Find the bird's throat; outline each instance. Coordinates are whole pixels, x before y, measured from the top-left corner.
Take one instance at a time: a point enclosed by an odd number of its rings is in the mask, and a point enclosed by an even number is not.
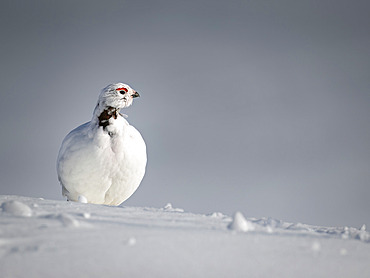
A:
[[[109,107],[104,110],[103,111],[98,117],[99,121],[99,126],[103,126],[103,128],[107,127],[109,125],[109,121],[112,117],[115,119],[117,119],[119,111],[115,108],[111,107]]]

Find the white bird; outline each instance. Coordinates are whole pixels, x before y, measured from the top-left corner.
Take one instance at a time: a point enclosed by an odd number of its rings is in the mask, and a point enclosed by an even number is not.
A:
[[[147,159],[145,143],[141,135],[134,127],[129,124],[119,112],[121,108],[125,108],[131,105],[134,98],[139,97],[138,93],[126,84],[118,83],[109,85],[101,91],[98,101],[94,111],[92,120],[78,127],[70,132],[63,141],[57,159],[57,168],[58,178],[62,186],[62,193],[68,200],[109,205],[118,205],[130,197],[138,187],[144,176]]]

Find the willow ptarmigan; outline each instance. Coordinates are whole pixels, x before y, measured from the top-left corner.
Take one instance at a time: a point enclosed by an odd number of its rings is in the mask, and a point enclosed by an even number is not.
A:
[[[134,98],[139,97],[138,93],[126,84],[117,83],[109,85],[101,91],[98,101],[94,111],[92,120],[72,130],[65,138],[60,149],[57,161],[57,168],[58,178],[62,186],[62,193],[68,200],[110,205],[118,205],[130,197],[138,187],[144,176],[147,159],[145,143],[140,133],[126,121],[124,117],[119,113],[120,109],[130,106]]]

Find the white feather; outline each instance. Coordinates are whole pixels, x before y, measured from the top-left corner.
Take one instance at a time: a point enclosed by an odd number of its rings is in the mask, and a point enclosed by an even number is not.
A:
[[[130,197],[138,187],[144,175],[147,160],[145,143],[140,133],[132,126],[118,113],[119,109],[132,105],[133,94],[138,94],[127,85],[122,83],[116,83],[108,86],[102,90],[91,121],[80,126],[70,132],[65,138],[60,149],[57,161],[57,169],[58,177],[63,189],[63,193],[70,201],[78,201],[78,196],[84,196],[89,203],[112,205],[118,205]],[[112,117],[107,121],[106,126],[99,125],[99,116],[108,108],[117,108],[116,119]],[[126,88],[127,92],[123,94],[116,90],[118,88]]]

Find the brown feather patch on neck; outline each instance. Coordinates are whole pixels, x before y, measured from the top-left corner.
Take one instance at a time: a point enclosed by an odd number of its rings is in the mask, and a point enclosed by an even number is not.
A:
[[[98,118],[99,120],[99,126],[103,126],[103,128],[104,128],[109,125],[109,119],[113,117],[115,119],[117,119],[118,111],[117,109],[112,107],[109,107],[103,111],[99,116]]]

